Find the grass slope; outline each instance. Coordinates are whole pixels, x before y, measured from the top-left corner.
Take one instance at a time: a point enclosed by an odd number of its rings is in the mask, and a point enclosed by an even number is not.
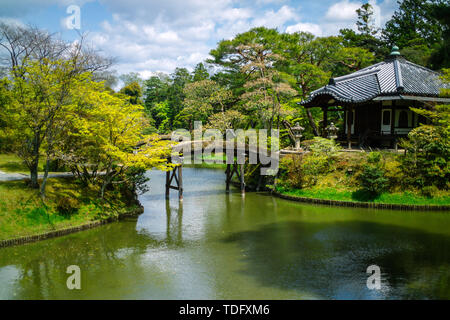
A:
[[[28,236],[41,233],[84,224],[91,221],[104,219],[124,213],[136,207],[135,205],[129,205],[127,200],[117,191],[109,191],[104,202],[98,200],[98,190],[94,187],[83,188],[72,178],[59,178],[57,179],[49,179],[46,199],[44,203],[39,196],[38,190],[28,188],[24,181],[18,181],[0,182],[0,240],[9,239],[22,236]]]

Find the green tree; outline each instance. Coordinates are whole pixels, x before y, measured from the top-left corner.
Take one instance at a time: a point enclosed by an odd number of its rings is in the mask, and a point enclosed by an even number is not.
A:
[[[206,123],[211,115],[215,113],[219,113],[224,114],[232,98],[232,92],[222,87],[212,80],[204,80],[202,81],[194,82],[186,85],[184,90],[185,98],[183,102],[184,108],[180,113],[176,119],[177,120],[176,124],[179,126],[186,127],[192,130],[193,128],[194,121],[201,121]]]
[[[375,61],[382,61],[389,53],[389,47],[383,40],[379,38],[379,29],[375,27],[374,20],[374,13],[372,5],[370,3],[366,3],[356,10],[358,17],[358,19],[356,23],[358,28],[358,33],[351,29],[342,29],[339,31],[343,40],[343,44],[345,47],[358,48],[362,48],[367,50],[375,55]]]
[[[372,4],[366,3],[356,10],[357,16],[358,14],[358,19],[356,23],[358,30],[362,35],[367,36],[375,36],[378,32],[379,31],[375,26],[373,14],[374,15]]]
[[[421,0],[404,0],[402,1],[397,1],[399,5],[399,9],[394,14],[391,20],[387,22],[383,31],[383,35],[390,45],[396,45],[402,48],[409,47],[411,41],[415,41],[418,39],[424,39],[427,45],[431,45],[440,41],[442,37],[443,26],[433,15],[433,5],[444,2],[440,0],[429,0],[425,1]]]
[[[172,83],[168,90],[168,100],[170,108],[170,119],[171,125],[177,114],[182,110],[183,106],[183,102],[185,98],[185,93],[184,89],[186,85],[192,82],[192,76],[189,71],[185,68],[176,68],[174,72],[171,76]]]
[[[142,89],[138,82],[130,82],[121,89],[120,92],[121,93],[125,95],[130,98],[129,99],[130,103],[135,104],[141,104],[142,90]]]
[[[200,64],[197,64],[193,72],[193,74],[192,78],[194,82],[206,80],[210,78],[210,76],[207,69],[206,68],[203,63],[198,63]]]
[[[31,186],[35,188],[39,187],[38,180],[38,165],[42,149],[44,149],[47,157],[43,182],[41,186],[41,195],[45,197],[45,188],[48,175],[49,166],[58,134],[62,127],[66,116],[73,106],[72,99],[76,95],[86,91],[89,77],[89,73],[79,73],[72,61],[51,61],[46,59],[41,61],[33,61],[21,67],[16,76],[12,75],[11,92],[13,96],[13,100],[4,111],[9,130],[9,135],[15,143],[13,147],[19,156],[26,164],[30,170]]]
[[[450,68],[450,4],[447,2],[443,2],[433,6],[431,15],[440,22],[443,28],[442,31],[442,38],[438,45],[437,49],[435,51],[432,55],[431,59],[431,63],[434,69],[446,68]]]
[[[130,103],[128,98],[121,95],[112,94],[102,88],[102,84],[92,83],[82,93],[74,98],[74,107],[62,132],[57,148],[58,154],[79,178],[86,183],[91,183],[100,186],[100,198],[104,198],[105,192],[114,184],[128,185],[137,183],[138,173],[155,167],[164,170],[171,166],[167,164],[166,158],[170,153],[170,146],[168,142],[161,141],[155,136],[147,136],[142,133],[148,125],[143,106]]]
[[[288,85],[287,80],[284,74],[275,68],[276,62],[283,58],[274,51],[280,40],[280,35],[277,30],[260,27],[238,35],[233,40],[224,40],[219,43],[217,49],[211,50],[210,54],[215,58],[209,62],[212,62],[226,70],[221,74],[227,76],[239,85],[229,86],[232,90],[239,86],[243,89],[233,91],[240,96],[242,106],[242,112],[249,115],[256,113],[259,118],[250,120],[256,120],[258,124],[267,128],[273,128],[275,120],[279,118],[283,102],[286,98],[295,95],[295,91]]]

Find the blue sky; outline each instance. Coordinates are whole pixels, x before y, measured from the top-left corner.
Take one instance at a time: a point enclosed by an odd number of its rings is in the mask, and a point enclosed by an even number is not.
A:
[[[320,36],[337,34],[340,28],[355,28],[356,15],[355,10],[362,5],[363,0],[181,0],[0,0],[0,19],[10,23],[32,24],[52,32],[60,33],[63,38],[71,41],[76,39],[77,35],[76,31],[67,29],[66,19],[70,16],[66,11],[69,5],[78,5],[81,10],[81,33],[87,33],[89,42],[99,50],[116,58],[117,63],[114,67],[119,73],[138,72],[145,78],[156,72],[170,73],[177,67],[187,67],[191,70],[197,63],[206,59],[210,49],[214,48],[219,40],[229,38],[252,27],[261,26],[276,28],[283,32],[308,31]],[[375,9],[376,23],[382,26],[392,15],[397,5],[395,0],[369,0]]]

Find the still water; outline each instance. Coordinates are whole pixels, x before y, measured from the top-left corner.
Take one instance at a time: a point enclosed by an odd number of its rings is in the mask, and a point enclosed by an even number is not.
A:
[[[446,212],[407,212],[314,206],[273,198],[266,194],[247,193],[243,199],[238,191],[225,194],[224,172],[215,170],[187,168],[183,171],[185,192],[184,202],[179,204],[175,190],[169,203],[164,198],[164,173],[151,172],[151,191],[140,198],[146,212],[139,217],[63,237],[11,248],[0,249],[0,299],[411,299],[450,299],[450,214]],[[366,285],[368,275],[365,270],[372,264],[381,267],[382,290],[369,290]],[[68,291],[66,268],[71,265],[78,265],[81,269],[81,290]]]

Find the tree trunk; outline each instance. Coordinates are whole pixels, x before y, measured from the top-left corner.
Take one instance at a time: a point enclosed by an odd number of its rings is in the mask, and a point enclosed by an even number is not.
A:
[[[29,168],[30,170],[30,176],[31,182],[30,187],[35,188],[39,188],[38,179],[38,170],[39,160],[40,138],[40,132],[35,130],[34,135],[33,141],[32,160]]]
[[[31,164],[30,171],[30,176],[31,182],[30,187],[35,188],[35,189],[39,188],[38,179],[38,162],[34,160],[33,160]]]
[[[309,109],[306,109],[307,116],[310,124],[313,130],[313,132],[315,136],[319,136],[319,131],[315,123],[311,113]]]
[[[45,194],[46,186],[48,178],[49,169],[50,163],[50,158],[47,154],[45,169],[43,179],[41,186],[40,193],[42,199],[45,199]]]

